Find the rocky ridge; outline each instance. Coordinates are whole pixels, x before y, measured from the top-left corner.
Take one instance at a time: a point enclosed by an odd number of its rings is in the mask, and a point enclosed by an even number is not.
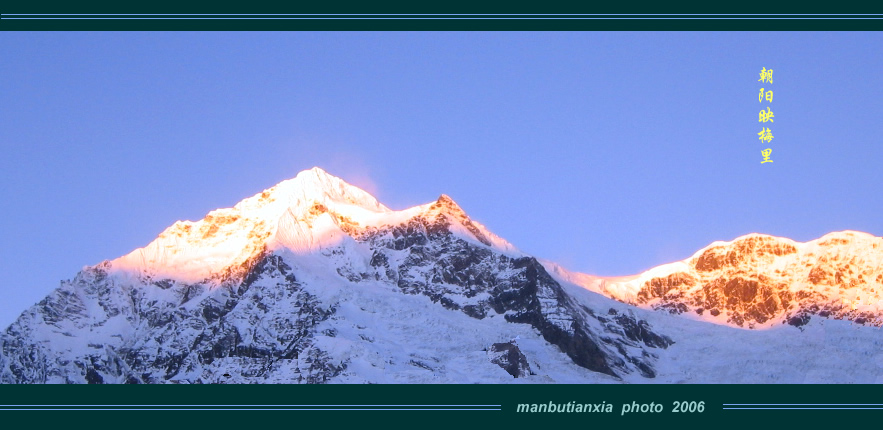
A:
[[[716,242],[683,261],[657,267],[637,276],[623,279],[608,279],[569,273],[552,264],[547,264],[552,272],[584,287],[624,302],[678,314],[690,313],[704,320],[746,328],[757,328],[786,323],[797,326],[805,325],[812,316],[848,320],[858,324],[883,326],[883,238],[856,231],[833,232],[811,242],[801,243],[789,239],[759,234],[750,234],[728,242]]]
[[[403,211],[391,211],[361,190],[315,168],[228,208],[211,212],[202,220],[177,222],[147,246],[118,259],[87,268],[20,316],[0,337],[0,381],[7,383],[221,383],[428,382],[498,381],[502,378],[553,378],[541,368],[562,368],[565,373],[618,379],[627,376],[654,378],[657,353],[673,343],[633,314],[612,309],[591,309],[571,296],[536,259],[521,252],[474,221],[449,197]],[[485,352],[518,335],[530,341],[505,363]]]

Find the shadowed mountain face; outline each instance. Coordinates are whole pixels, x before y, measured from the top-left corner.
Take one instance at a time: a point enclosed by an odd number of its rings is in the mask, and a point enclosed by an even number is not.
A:
[[[521,252],[474,221],[449,197],[403,211],[391,211],[363,191],[314,168],[225,210],[214,211],[198,222],[177,222],[147,246],[120,258],[87,268],[23,314],[0,337],[0,381],[7,383],[244,383],[401,382],[506,382],[516,377],[545,382],[588,382],[633,377],[654,378],[658,353],[674,342],[629,312],[612,308],[594,309],[572,296],[536,259]]]

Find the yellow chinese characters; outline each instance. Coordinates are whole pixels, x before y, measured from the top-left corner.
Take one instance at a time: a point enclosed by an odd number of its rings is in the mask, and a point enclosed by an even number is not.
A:
[[[762,128],[761,132],[758,133],[759,139],[760,140],[769,143],[774,137],[771,132],[772,131],[768,128]]]
[[[761,71],[760,74],[760,79],[757,81],[764,82],[773,83],[773,71],[774,70],[770,69],[769,70],[764,67]]]
[[[771,111],[769,107],[767,107],[766,111],[761,110],[759,113],[759,122],[774,122],[773,118],[774,116],[773,112]]]
[[[765,123],[770,122],[774,122],[774,114],[769,106],[764,110],[759,111],[758,122]],[[773,100],[773,91],[761,87],[758,96],[758,102],[761,103],[765,100],[771,104]],[[760,141],[769,144],[774,137],[770,129],[766,127],[762,127],[761,131],[757,133]],[[763,67],[760,72],[760,82],[771,84],[773,83],[772,75],[774,70]],[[774,161],[769,158],[772,151],[771,147],[762,151],[763,159],[760,164]]]

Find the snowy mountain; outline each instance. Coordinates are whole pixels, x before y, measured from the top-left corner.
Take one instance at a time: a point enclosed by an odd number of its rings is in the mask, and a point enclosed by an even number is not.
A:
[[[684,261],[664,265],[633,277],[603,278],[573,272],[525,254],[472,219],[449,196],[407,210],[393,211],[362,190],[315,167],[226,209],[214,210],[199,222],[177,221],[148,245],[119,258],[88,267],[25,312],[0,337],[0,383],[501,383],[505,382],[632,383],[883,382],[883,338],[880,334],[881,239],[859,232],[834,233],[807,243],[754,234],[728,242],[716,242]]]
[[[454,201],[443,195],[434,202],[402,211],[392,211],[365,192],[315,167],[226,209],[215,210],[198,222],[176,222],[148,245],[118,259],[88,267],[20,316],[1,336],[0,381],[7,383],[72,383],[431,382],[506,382],[518,378],[541,382],[613,382],[627,378],[654,378],[657,354],[673,343],[623,306],[591,308],[580,301],[552,277],[536,259],[521,252],[468,217]]]
[[[546,264],[552,273],[590,290],[624,302],[654,309],[662,309],[678,314],[690,312],[707,321],[741,327],[758,328],[787,323],[797,326],[805,325],[813,315],[880,327],[883,322],[883,238],[856,231],[833,232],[811,242],[799,243],[788,239],[752,233],[729,242],[716,242],[697,252],[689,259],[657,267],[637,276],[624,278],[602,278],[568,272],[552,263]]]

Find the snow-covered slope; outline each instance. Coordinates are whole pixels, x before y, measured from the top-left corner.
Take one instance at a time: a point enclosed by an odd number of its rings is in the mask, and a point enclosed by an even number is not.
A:
[[[592,309],[571,297],[535,258],[525,255],[472,219],[449,197],[402,211],[392,211],[361,190],[316,168],[242,201],[233,208],[213,211],[200,221],[175,223],[147,246],[115,260],[88,267],[25,313],[1,335],[0,381],[16,383],[51,382],[178,383],[235,382],[499,382],[526,379],[535,382],[607,382],[654,377],[656,355],[672,342],[626,310]]]
[[[624,302],[654,309],[664,309],[674,313],[692,313],[696,318],[716,323],[749,328],[768,327],[786,322],[798,326],[807,323],[813,315],[877,326],[883,325],[883,238],[856,231],[833,232],[811,242],[801,243],[789,239],[759,234],[750,234],[728,242],[715,242],[685,260],[660,266],[636,276],[621,278],[604,278],[570,272],[552,263],[545,264],[557,278]]]
[[[317,168],[309,170],[226,209],[213,211],[200,221],[178,221],[148,245],[125,256],[88,267],[25,312],[0,335],[0,383],[465,383],[534,382],[598,383],[701,382],[883,382],[883,336],[879,330],[882,239],[858,232],[834,233],[805,244],[763,235],[749,235],[730,242],[716,242],[685,261],[664,265],[633,277],[603,278],[575,273],[527,255],[473,220],[449,196],[403,211],[390,210],[367,193]]]
[[[125,271],[184,282],[195,282],[224,277],[229,268],[242,265],[264,250],[273,251],[283,249],[298,254],[309,254],[321,249],[345,244],[349,234],[399,224],[418,215],[440,210],[435,206],[429,204],[402,211],[392,211],[366,192],[316,167],[242,201],[232,208],[215,210],[199,221],[178,221],[159,235],[153,242],[111,262],[114,271]],[[463,216],[453,224],[452,232],[467,240],[479,241],[504,252],[518,252],[511,245],[487,231],[484,227],[469,220],[455,204],[445,196],[452,206],[443,216]]]

